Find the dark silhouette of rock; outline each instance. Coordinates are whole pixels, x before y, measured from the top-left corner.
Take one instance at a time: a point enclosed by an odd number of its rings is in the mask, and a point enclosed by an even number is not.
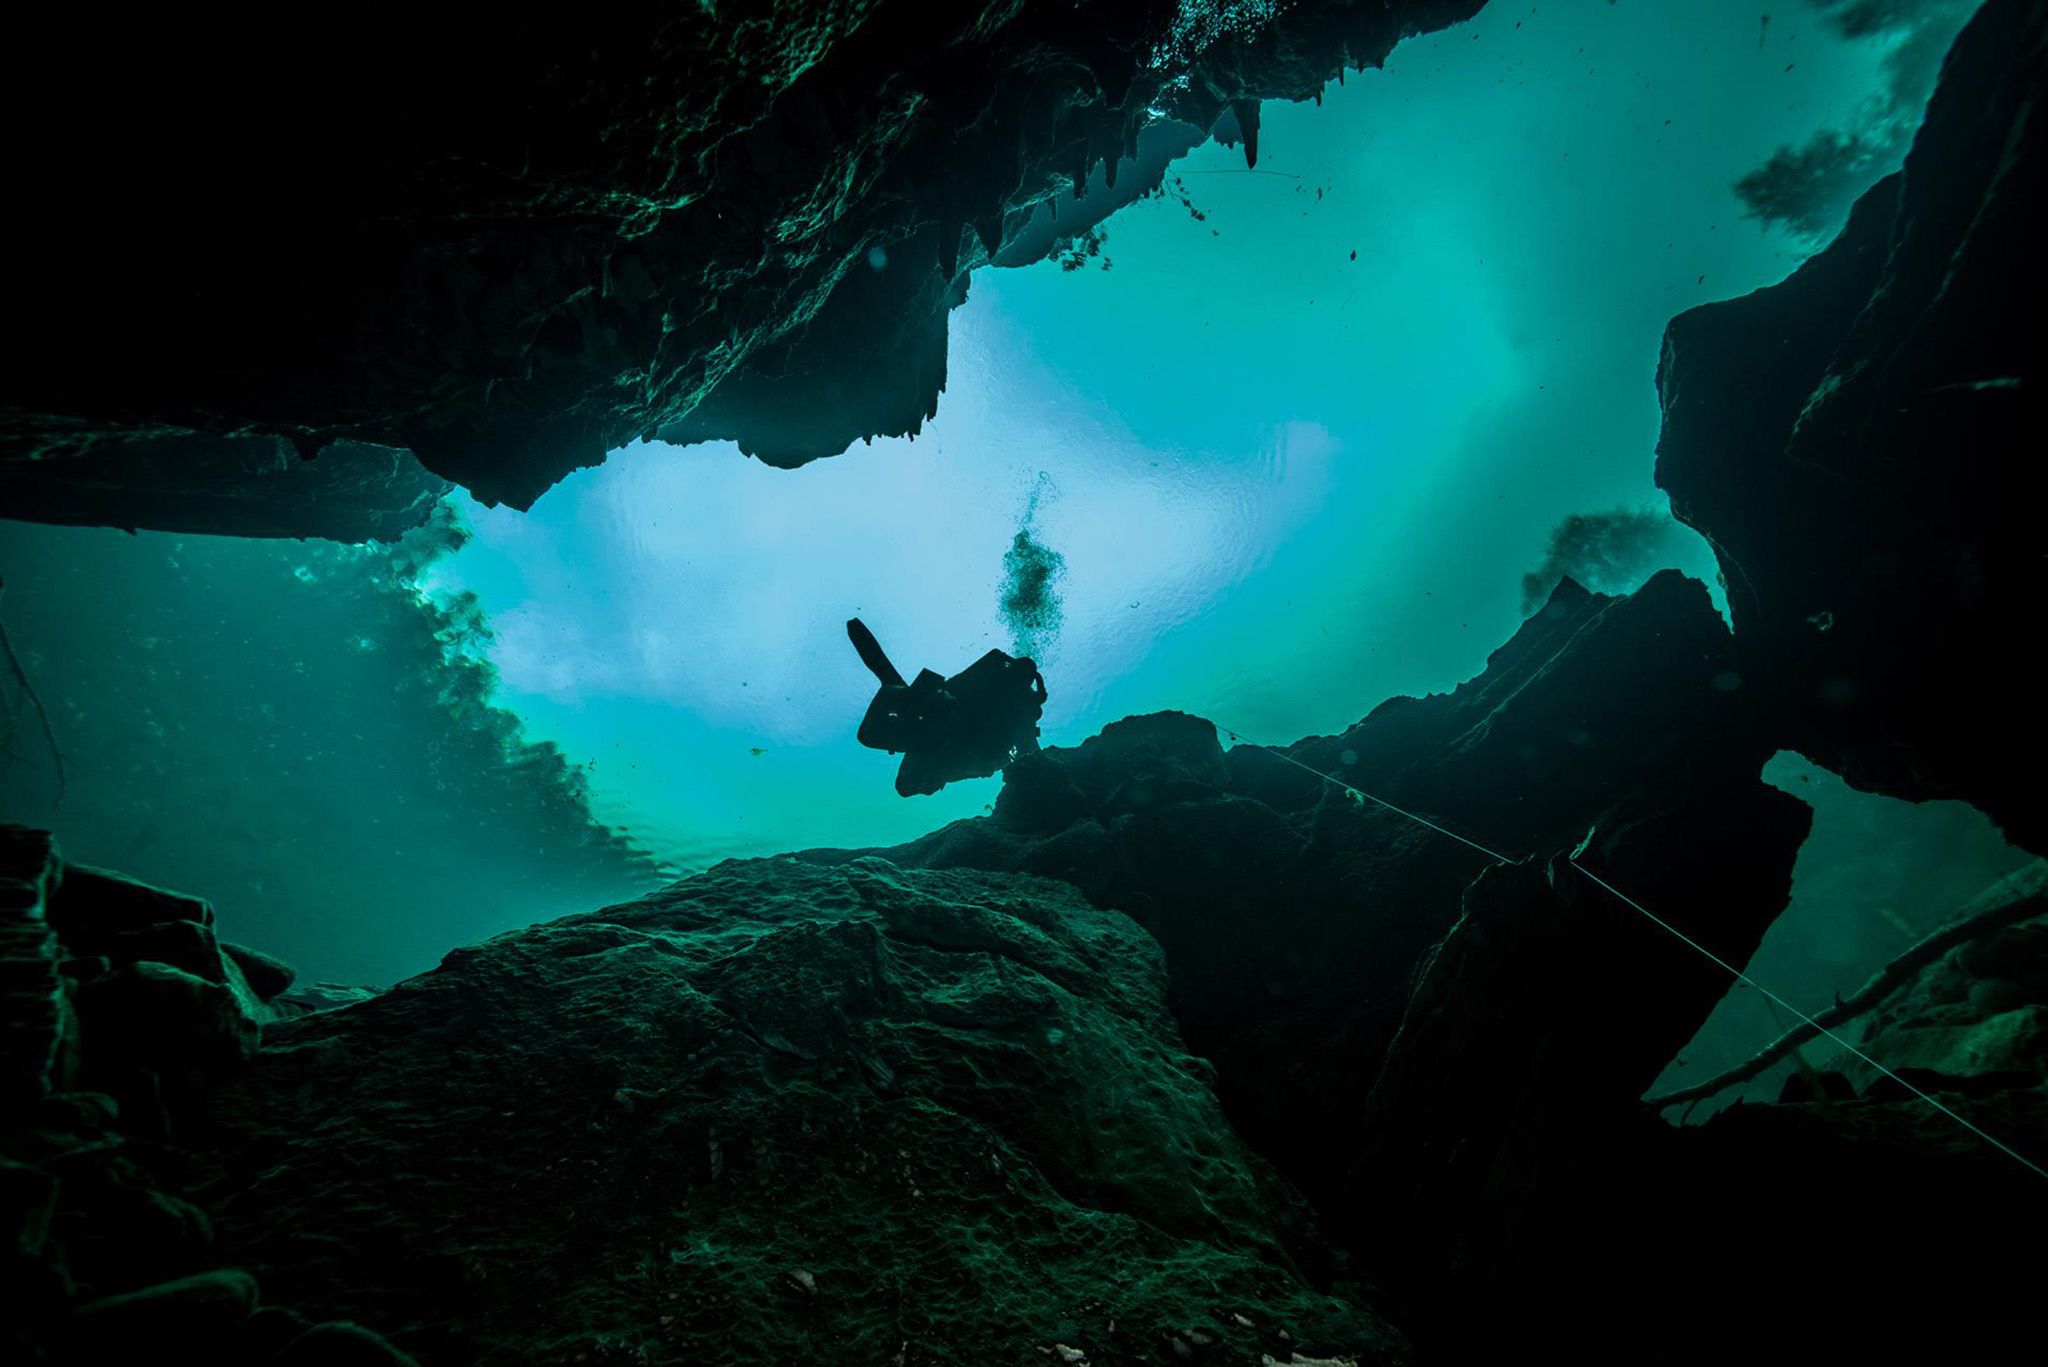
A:
[[[2048,178],[2048,12],[2024,0],[1991,0],[1959,35],[1903,171],[1867,193],[1836,242],[1781,285],[1681,315],[1668,329],[1660,378],[1665,414],[1657,474],[1679,517],[1708,536],[1721,560],[1748,679],[1768,696],[1782,741],[1863,788],[1913,800],[1960,797],[1984,809],[2016,844],[2048,853],[2048,815],[2033,778],[2048,761],[2048,716],[2036,703],[2039,605],[2048,597],[2048,535],[2038,511],[2048,497],[2043,461],[2044,307],[2048,307],[2048,264],[2039,248]]]
[[[0,1254],[11,1260],[32,1259],[41,1253],[48,1239],[56,1205],[57,1190],[56,1179],[47,1172],[32,1165],[0,1159]]]
[[[393,534],[419,506],[420,471],[386,463],[377,448],[410,448],[426,469],[490,501],[525,506],[554,481],[640,435],[728,436],[780,465],[833,454],[862,436],[916,432],[944,381],[945,318],[971,271],[1103,165],[1131,156],[1152,109],[1204,130],[1233,102],[1309,97],[1344,66],[1376,65],[1402,36],[1469,18],[1479,0],[1304,1],[1190,36],[1172,0],[1080,9],[1056,0],[946,6],[895,0],[848,9],[729,0],[716,6],[635,5],[528,15],[417,14],[395,32],[341,12],[298,11],[267,26],[224,15],[143,16],[111,36],[80,11],[39,10],[10,35],[28,61],[5,95],[9,121],[36,129],[14,170],[16,251],[39,266],[16,282],[11,318],[28,345],[0,377],[0,457],[10,513],[52,520],[260,534]]]
[[[287,438],[206,434],[112,436],[84,443],[55,463],[14,459],[5,453],[5,427],[0,425],[0,503],[10,517],[43,522],[266,537],[323,537],[345,542],[391,541],[425,522],[451,483],[428,472],[407,449],[337,440],[311,459]]]
[[[138,1120],[154,1105],[193,1095],[249,1057],[257,1045],[261,1025],[234,990],[167,964],[140,960],[86,982],[78,996],[83,1024],[83,1050],[89,1057],[87,1080],[119,1097],[131,1119]]]
[[[47,833],[0,825],[0,982],[6,986],[0,997],[0,1103],[10,1110],[37,1104],[75,1071],[75,1025],[61,972],[57,938],[47,919],[46,904],[57,866],[53,846]]]
[[[223,1338],[254,1310],[257,1298],[256,1282],[247,1273],[220,1269],[91,1302],[79,1308],[74,1318],[74,1331],[81,1348],[101,1361],[136,1361],[152,1359],[179,1344],[204,1357],[207,1347]]]
[[[223,940],[219,947],[240,971],[250,990],[261,1002],[269,1003],[291,988],[296,979],[296,972],[289,964],[262,951]]]
[[[1221,1094],[1237,1128],[1313,1198],[1331,1206],[1357,1155],[1356,1123],[1425,953],[1457,922],[1465,891],[1489,857],[1367,801],[1281,757],[1342,778],[1512,857],[1569,852],[1594,824],[1622,811],[1726,810],[1694,834],[1703,852],[1755,819],[1743,856],[1781,874],[1791,858],[1779,809],[1757,775],[1769,756],[1744,689],[1729,686],[1733,646],[1702,585],[1667,572],[1627,599],[1593,595],[1567,580],[1476,678],[1445,695],[1390,700],[1346,733],[1273,751],[1245,744],[1224,752],[1212,724],[1178,713],[1121,720],[1075,749],[1050,748],[1011,765],[992,816],[959,822],[882,855],[903,865],[1021,871],[1071,882],[1098,905],[1125,910],[1161,940],[1171,970],[1171,1004],[1193,1050],[1216,1064]],[[1676,1049],[1706,1011],[1674,997],[1655,1031]],[[1741,912],[1758,930],[1783,908],[1782,895]],[[850,852],[808,851],[800,858],[832,863]]]
[[[122,934],[148,932],[167,923],[184,921],[210,929],[214,921],[213,907],[203,900],[150,885],[122,874],[81,865],[57,865],[47,902],[46,919],[73,954],[109,954]]]
[[[343,1321],[334,1321],[313,1326],[286,1346],[278,1361],[286,1367],[415,1367],[415,1360],[395,1347],[382,1336],[360,1325]]]
[[[216,986],[226,986],[229,967],[224,951],[211,926],[183,920],[161,922],[141,929],[117,933],[108,943],[110,959],[126,963],[145,961],[168,965]]]
[[[1570,857],[1486,869],[1466,893],[1461,919],[1429,956],[1365,1106],[1357,1163],[1346,1199],[1346,1225],[1399,1284],[1435,1337],[1481,1351],[1505,1348],[1469,1321],[1462,1307],[1483,1297],[1503,1319],[1551,1314],[1560,1290],[1554,1268],[1630,1256],[1620,1245],[1583,1249],[1559,1192],[1576,1190],[1583,1169],[1600,1164],[1632,1129],[1641,1096],[1733,985],[1729,973],[1593,881]],[[1743,966],[1789,899],[1793,863],[1811,816],[1799,800],[1760,784],[1748,797],[1664,806],[1632,801],[1599,822],[1578,860],[1724,962]]]
[[[321,982],[294,988],[276,1000],[275,1006],[279,1014],[288,1015],[335,1009],[369,999],[377,995],[377,990],[366,986]]]
[[[266,1305],[260,1307],[240,1326],[230,1352],[246,1361],[259,1362],[276,1362],[282,1357],[288,1345],[307,1331],[310,1326],[305,1317],[287,1308]]]
[[[256,1282],[246,1271],[222,1269],[213,1221],[196,1201],[190,1155],[175,1146],[205,1131],[209,1091],[250,1058],[267,1014],[213,934],[209,904],[102,870],[65,865],[48,834],[0,826],[0,1059],[10,1094],[0,1113],[0,1274],[10,1295],[0,1325],[0,1356],[11,1362],[203,1360],[229,1367],[266,1367],[308,1329],[303,1315],[257,1304]],[[253,951],[237,951],[258,966],[275,962]]]
[[[1460,1315],[1454,1344],[1481,1360],[1543,1332],[1572,1333],[1589,1361],[1713,1364],[1733,1361],[1998,1362],[2035,1331],[2041,1264],[2025,1233],[2048,1218],[2048,1185],[1919,1100],[1865,1096],[1859,1100],[1734,1106],[1702,1124],[1679,1129],[1647,1114],[1587,1138],[1574,1165],[1551,1172],[1549,1188],[1523,1207],[1525,1234],[1543,1260],[1522,1262],[1485,1290],[1489,1316]],[[2037,1087],[1978,1100],[1938,1088],[1943,1103],[1992,1132],[2034,1144],[2048,1132],[2048,1092]],[[1873,1306],[1873,1281],[1890,1290]]]

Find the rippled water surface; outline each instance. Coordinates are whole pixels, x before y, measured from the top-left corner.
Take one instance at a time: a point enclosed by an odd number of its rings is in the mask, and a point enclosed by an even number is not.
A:
[[[1006,552],[1021,525],[1064,559],[1062,627],[1042,654],[1051,689],[1047,736],[1074,742],[1120,714],[1176,706],[1276,742],[1345,726],[1389,694],[1445,688],[1476,671],[1522,616],[1523,585],[1559,521],[1572,513],[1662,509],[1652,478],[1659,335],[1674,312],[1782,278],[1815,244],[1745,218],[1731,185],[1782,145],[1865,118],[1886,99],[1885,41],[1843,42],[1797,10],[1763,36],[1753,5],[1492,5],[1474,24],[1403,45],[1383,72],[1355,75],[1314,103],[1267,107],[1257,172],[1235,150],[1210,144],[1175,166],[1166,192],[1112,218],[1099,256],[974,276],[971,301],[953,315],[952,383],[919,441],[883,440],[789,473],[744,460],[730,446],[631,448],[563,483],[527,514],[470,509],[478,541],[442,571],[444,585],[475,588],[491,613],[507,700],[590,768],[600,809],[687,865],[724,853],[905,838],[989,802],[993,781],[906,803],[889,790],[890,759],[852,747],[848,733],[871,688],[840,633],[846,616],[863,614],[905,668],[955,669],[1010,637],[998,613]],[[1676,532],[1628,562],[1580,569],[1622,590],[1665,563],[1711,578],[1704,547]]]

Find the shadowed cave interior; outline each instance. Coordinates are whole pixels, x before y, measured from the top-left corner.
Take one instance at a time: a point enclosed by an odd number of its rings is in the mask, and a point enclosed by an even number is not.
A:
[[[2037,638],[2048,568],[2038,509],[2048,7],[2026,0],[1272,3],[733,3],[520,16],[161,15],[122,24],[49,10],[15,24],[20,356],[0,376],[0,1191],[9,1361],[274,1364],[651,1363],[1400,1363],[2032,1360],[2048,1202],[2048,837]],[[1039,736],[996,774],[907,799],[854,732],[877,685],[845,638],[862,618],[908,677],[1009,651],[1044,672]]]

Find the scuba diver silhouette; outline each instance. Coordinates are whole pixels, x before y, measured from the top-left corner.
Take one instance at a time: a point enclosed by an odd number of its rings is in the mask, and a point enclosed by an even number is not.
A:
[[[1015,759],[1038,750],[1038,724],[1047,691],[1034,661],[993,649],[960,673],[945,679],[927,668],[907,685],[866,625],[857,618],[847,621],[848,637],[880,686],[856,734],[862,746],[904,755],[894,785],[902,796],[934,793],[951,781],[991,775]]]

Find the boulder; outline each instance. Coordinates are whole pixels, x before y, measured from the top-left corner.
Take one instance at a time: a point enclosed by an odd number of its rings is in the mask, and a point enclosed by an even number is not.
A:
[[[338,1009],[371,999],[378,995],[378,988],[322,981],[308,985],[295,986],[269,1003],[279,1015],[299,1015]]]
[[[114,1145],[104,1144],[59,1154],[44,1165],[61,1184],[64,1227],[63,1265],[87,1293],[167,1281],[200,1272],[217,1264],[211,1222],[200,1207],[160,1185],[161,1181]]]
[[[89,1302],[74,1312],[72,1329],[80,1349],[102,1361],[144,1361],[172,1353],[198,1361],[218,1356],[220,1347],[257,1306],[257,1286],[246,1272],[224,1268]]]
[[[145,961],[169,965],[215,986],[227,986],[228,972],[221,948],[211,926],[192,921],[177,920],[161,922],[138,930],[119,932],[106,942],[110,963],[124,965]]]
[[[371,1324],[424,1363],[471,1362],[501,1351],[542,1363],[620,1352],[724,1361],[1031,1361],[1062,1343],[1099,1362],[1149,1359],[1173,1336],[1205,1335],[1224,1361],[1301,1349],[1379,1363],[1403,1357],[1402,1340],[1357,1299],[1316,1289],[1300,1269],[1328,1260],[1303,1205],[1225,1123],[1205,1065],[1186,1054],[1168,1009],[1160,949],[1128,916],[1091,905],[1067,886],[1028,876],[905,869],[875,858],[826,867],[780,859],[729,863],[636,902],[511,933],[451,954],[438,969],[357,1005],[278,1022],[254,1064],[224,1084],[216,1100],[217,1225],[224,1248],[258,1272],[269,1295],[314,1315]]]
[[[79,956],[114,955],[115,938],[127,932],[146,932],[164,923],[183,921],[210,929],[215,919],[211,905],[201,899],[156,887],[125,875],[81,865],[66,864],[47,902],[47,918],[68,951]]]
[[[278,1360],[282,1367],[417,1367],[414,1359],[398,1349],[380,1335],[360,1325],[343,1321],[333,1321],[312,1326],[287,1344]]]
[[[168,964],[143,961],[104,974],[83,985],[78,996],[84,1072],[89,1083],[117,1097],[130,1126],[144,1133],[180,1122],[175,1112],[184,1111],[187,1119],[197,1118],[188,1103],[209,1083],[225,1075],[255,1051],[261,1030],[245,996],[230,986],[212,982]]]
[[[290,988],[297,977],[292,966],[267,953],[225,940],[220,947],[240,970],[250,990],[260,1002],[270,1003]]]
[[[1861,1053],[1890,1069],[2020,1087],[2048,1087],[2048,914],[2001,927],[1951,949],[1861,1021]],[[1957,914],[1957,920],[1986,908],[2024,898],[2037,901],[2048,888],[2048,861],[2038,861],[2002,881]],[[1844,1054],[1831,1063],[1862,1088],[1877,1084],[1881,1077],[1864,1059]]]

